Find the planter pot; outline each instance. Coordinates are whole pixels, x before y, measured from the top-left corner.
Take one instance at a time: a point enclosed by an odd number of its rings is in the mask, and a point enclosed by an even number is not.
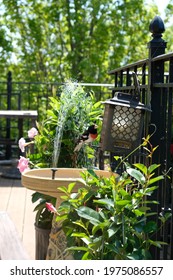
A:
[[[38,260],[44,260],[46,259],[47,251],[49,243],[49,236],[51,229],[47,229],[39,228],[39,227],[35,225],[35,259]]]

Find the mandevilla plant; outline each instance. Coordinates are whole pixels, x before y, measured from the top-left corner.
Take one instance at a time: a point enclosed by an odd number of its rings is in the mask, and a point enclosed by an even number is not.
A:
[[[152,245],[160,247],[164,242],[154,240],[153,236],[159,229],[154,216],[158,214],[152,212],[151,205],[159,202],[147,199],[158,187],[157,182],[164,179],[163,175],[156,176],[156,171],[160,166],[157,164],[150,164],[148,167],[141,163],[137,163],[132,165],[124,161],[125,169],[121,176],[116,177],[114,172],[110,178],[98,178],[92,169],[82,173],[82,177],[85,182],[85,186],[79,189],[77,193],[73,193],[73,188],[75,184],[71,183],[68,188],[60,187],[61,191],[64,192],[63,201],[58,209],[59,216],[57,216],[57,221],[62,221],[62,226],[67,238],[67,250],[71,250],[75,259],[92,260],[99,260],[118,259],[122,260],[133,259],[153,259],[149,249]],[[169,213],[164,216],[159,216],[162,224],[169,218]],[[154,149],[153,148],[149,155],[150,158]]]

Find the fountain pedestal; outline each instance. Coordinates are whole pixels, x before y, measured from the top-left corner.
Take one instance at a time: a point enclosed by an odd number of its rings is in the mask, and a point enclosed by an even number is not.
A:
[[[62,222],[56,222],[56,215],[55,213],[53,218],[52,225],[52,226],[49,238],[49,243],[48,247],[46,260],[72,260],[73,258],[73,257],[70,252],[66,251],[67,245],[66,237],[63,230],[62,229]],[[56,208],[57,210],[62,201],[60,197],[58,197],[56,201]]]
[[[52,227],[49,238],[49,243],[48,247],[46,260],[72,260],[73,258],[73,257],[70,252],[66,251],[67,246],[66,237],[63,231],[61,226],[61,222],[56,222],[55,220],[56,218],[55,215],[52,223]]]
[[[57,187],[63,186],[68,187],[69,183],[75,182],[74,193],[80,188],[84,185],[84,181],[82,180],[81,173],[87,169],[59,168],[55,174],[54,179],[52,179],[52,170],[49,168],[42,168],[40,169],[33,169],[26,172],[22,174],[21,180],[23,186],[27,188],[56,198],[56,208],[58,208],[62,201],[60,197],[64,194]],[[50,235],[47,256],[46,260],[62,260],[73,259],[71,254],[64,250],[67,248],[66,237],[63,231],[61,226],[61,222],[56,222],[56,216],[53,217],[52,227]],[[94,170],[98,177],[110,177],[112,174],[112,172],[101,170]],[[113,175],[117,176],[116,174]]]

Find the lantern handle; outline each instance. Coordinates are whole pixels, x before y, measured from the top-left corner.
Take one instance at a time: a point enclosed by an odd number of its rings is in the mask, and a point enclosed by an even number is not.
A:
[[[135,88],[135,95],[136,93],[139,99],[140,97],[140,83],[137,77],[137,76],[136,72],[132,72],[133,79]]]

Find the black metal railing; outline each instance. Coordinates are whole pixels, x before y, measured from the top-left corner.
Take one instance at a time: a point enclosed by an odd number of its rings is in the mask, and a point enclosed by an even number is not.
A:
[[[173,137],[172,132],[172,124],[173,120],[172,111],[173,72],[173,52],[165,54],[166,43],[162,38],[162,34],[164,30],[162,20],[157,16],[151,23],[150,28],[153,38],[148,44],[149,52],[149,58],[115,69],[109,72],[110,75],[114,76],[114,87],[112,93],[112,95],[119,91],[131,94],[134,93],[135,88],[132,77],[132,73],[135,72],[140,82],[140,101],[146,105],[151,107],[152,112],[147,114],[144,124],[143,136],[151,135],[155,126],[155,132],[151,138],[151,142],[154,147],[158,146],[158,147],[153,155],[153,163],[161,164],[157,174],[163,174],[168,173],[164,180],[160,181],[158,190],[152,195],[151,199],[156,200],[160,203],[154,206],[152,210],[158,214],[156,218],[158,227],[160,223],[159,216],[166,212],[172,213],[172,217],[167,221],[163,228],[159,231],[155,237],[157,240],[161,240],[167,243],[168,245],[163,246],[163,249],[156,248],[152,249],[152,254],[154,259],[173,259],[173,204],[172,181],[172,167],[173,163],[171,158],[170,149]],[[141,162],[145,162],[145,153],[140,150],[138,155],[131,157],[131,161],[140,160]],[[110,153],[110,160],[113,166],[113,159],[115,154]]]
[[[38,121],[43,119],[47,110],[49,106],[49,97],[59,95],[60,91],[60,87],[64,83],[53,83],[31,82],[17,82],[13,80],[12,74],[10,71],[7,75],[7,81],[0,81],[0,110],[37,110],[38,114]],[[18,120],[0,118],[0,149],[1,147],[0,159],[8,159],[15,158],[17,154],[18,150],[18,124]],[[113,84],[102,84],[80,83],[85,89],[88,93],[92,90],[95,95],[96,100],[103,100],[111,96],[111,89],[113,86]],[[25,131],[29,129],[30,121],[26,119],[23,124]],[[9,144],[7,143],[7,139],[9,140]]]

